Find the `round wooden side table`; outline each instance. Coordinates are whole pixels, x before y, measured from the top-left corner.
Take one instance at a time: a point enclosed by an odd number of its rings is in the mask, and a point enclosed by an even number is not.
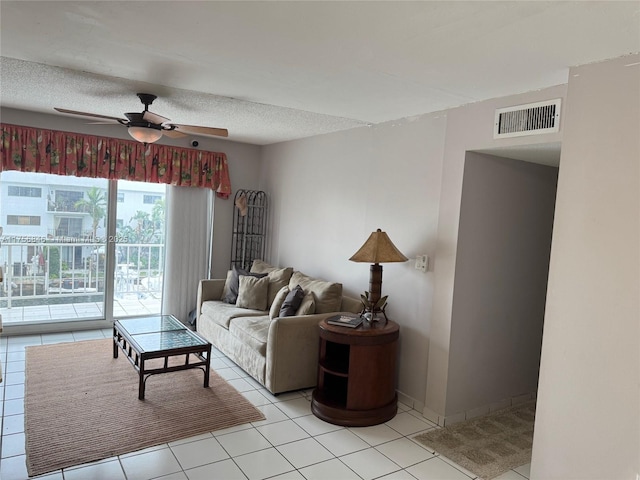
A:
[[[399,326],[394,322],[365,322],[356,328],[330,325],[324,320],[319,323],[320,337],[318,376],[317,386],[313,393],[311,405],[312,412],[319,418],[330,423],[346,426],[368,426],[382,423],[394,417],[397,411],[396,377],[397,343],[399,335]]]

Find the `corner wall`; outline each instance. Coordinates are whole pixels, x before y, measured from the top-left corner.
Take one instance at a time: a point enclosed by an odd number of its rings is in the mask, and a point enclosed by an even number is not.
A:
[[[531,479],[635,479],[640,470],[640,273],[640,138],[640,56],[636,54],[605,62],[572,68],[570,74],[551,259],[531,471]]]
[[[446,416],[456,413],[449,407],[447,394],[449,375],[452,312],[461,202],[465,161],[467,152],[499,148],[560,142],[562,138],[564,119],[561,115],[560,131],[556,133],[493,140],[494,113],[496,109],[558,98],[564,99],[566,95],[566,84],[538,91],[476,103],[447,111],[446,135],[437,234],[437,255],[434,272],[434,291],[427,379],[424,415],[442,425]]]

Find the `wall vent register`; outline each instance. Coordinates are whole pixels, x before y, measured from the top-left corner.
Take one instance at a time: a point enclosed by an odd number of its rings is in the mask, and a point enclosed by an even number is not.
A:
[[[561,103],[561,99],[553,100],[497,109],[495,113],[494,130],[494,138],[504,138],[558,132],[559,130]]]

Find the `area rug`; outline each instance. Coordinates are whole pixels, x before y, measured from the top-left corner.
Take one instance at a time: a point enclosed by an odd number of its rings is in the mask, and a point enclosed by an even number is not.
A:
[[[209,388],[203,388],[204,372],[198,369],[153,375],[146,382],[145,401],[138,400],[138,375],[121,351],[118,359],[113,359],[112,340],[105,339],[30,347],[26,349],[25,422],[27,471],[30,476],[127,453],[148,447],[246,423],[265,419],[265,416],[215,372],[211,371]]]
[[[492,414],[479,417],[447,427],[429,431],[414,437],[416,441],[443,455],[485,480],[490,480],[509,470],[530,462],[535,412],[535,401],[530,401],[497,411]]]

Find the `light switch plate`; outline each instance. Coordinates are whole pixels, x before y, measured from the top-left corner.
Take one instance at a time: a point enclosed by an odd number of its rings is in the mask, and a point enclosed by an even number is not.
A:
[[[419,270],[423,272],[427,272],[428,268],[429,261],[429,257],[426,255],[420,255],[416,256],[415,269]]]

